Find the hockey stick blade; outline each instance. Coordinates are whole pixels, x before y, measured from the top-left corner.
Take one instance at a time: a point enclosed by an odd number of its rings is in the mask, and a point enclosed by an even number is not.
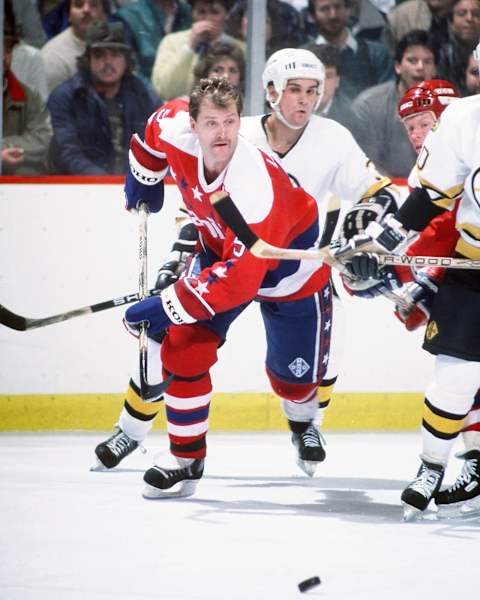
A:
[[[26,331],[47,326],[72,319],[78,317],[106,310],[134,302],[139,300],[138,292],[128,295],[116,298],[88,306],[43,318],[31,318],[22,316],[12,312],[4,306],[0,304],[0,324],[17,331]],[[149,291],[149,295],[157,295],[162,291],[158,289],[153,289]]]
[[[225,223],[254,256],[265,259],[286,260],[315,260],[326,263],[342,272],[347,272],[344,264],[328,250],[322,248],[313,250],[291,249],[274,246],[266,242],[257,236],[246,222],[231,198],[222,190],[211,195],[210,200],[214,208]],[[480,270],[480,260],[464,258],[383,254],[378,254],[379,263],[383,265],[400,266],[414,266],[418,267],[435,266],[446,268]],[[348,258],[356,252],[364,251],[375,252],[375,248],[367,247],[355,251],[343,257]]]

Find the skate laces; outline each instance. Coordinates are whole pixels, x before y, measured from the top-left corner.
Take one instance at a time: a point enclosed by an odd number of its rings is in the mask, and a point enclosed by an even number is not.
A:
[[[428,499],[433,493],[438,483],[442,476],[442,472],[434,470],[422,464],[419,474],[409,487],[410,489],[419,493]]]
[[[460,474],[454,483],[448,489],[448,491],[455,491],[463,486],[464,484],[467,485],[471,482],[472,478],[476,475],[478,458],[471,458],[466,460],[463,466],[462,470]]]
[[[170,479],[180,477],[184,475],[189,477],[192,475],[190,467],[186,467],[175,469],[167,469],[156,466],[155,467],[162,475],[165,479],[170,480]]]
[[[134,449],[138,446],[144,454],[146,452],[145,448],[127,436],[123,431],[119,431],[106,442],[106,446],[110,449],[113,454],[118,457],[126,456],[132,448]]]
[[[176,468],[163,468],[156,465],[153,467],[159,472],[168,480],[179,477],[192,478],[198,473],[202,465],[195,460],[191,464],[183,466]]]
[[[301,434],[301,436],[303,443],[306,447],[313,447],[325,445],[325,441],[323,436],[318,429],[314,424],[310,424],[304,433]]]

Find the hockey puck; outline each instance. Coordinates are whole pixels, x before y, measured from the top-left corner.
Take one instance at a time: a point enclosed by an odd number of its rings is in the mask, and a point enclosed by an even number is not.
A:
[[[298,586],[300,592],[305,592],[318,585],[320,585],[321,581],[319,577],[318,576],[314,576],[299,583]]]

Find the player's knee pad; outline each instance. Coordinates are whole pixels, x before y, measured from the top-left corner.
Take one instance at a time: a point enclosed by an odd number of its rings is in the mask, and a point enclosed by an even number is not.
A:
[[[277,377],[267,368],[267,375],[270,381],[270,384],[275,394],[283,399],[298,403],[308,402],[313,397],[314,397],[319,384],[315,383],[297,384],[281,380]]]
[[[220,341],[219,337],[215,333],[204,327],[195,324],[170,327],[167,335],[162,344],[161,355],[163,367],[169,372],[185,378],[197,376],[208,371],[217,362],[217,351]]]
[[[453,357],[443,355],[439,355],[435,362],[434,379],[428,387],[426,391],[426,396],[429,403],[443,411],[459,415],[464,415],[468,413],[474,402],[478,387],[478,382],[480,379],[480,363],[468,361]]]
[[[213,332],[203,327],[196,325],[184,325],[176,327],[171,327],[162,345],[161,354],[165,376],[175,375],[168,388],[168,394],[173,396],[182,398],[203,396],[210,393],[212,388],[209,370],[215,363],[217,359],[217,350],[220,343],[219,337]]]
[[[297,384],[286,382],[281,380],[276,377],[267,369],[267,373],[270,380],[271,386],[276,395],[280,397],[282,410],[289,421],[302,422],[309,422],[316,418],[318,410],[318,402],[316,393],[318,388],[318,383]]]

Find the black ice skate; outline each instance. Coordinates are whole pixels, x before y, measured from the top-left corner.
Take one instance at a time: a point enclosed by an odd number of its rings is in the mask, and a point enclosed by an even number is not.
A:
[[[95,449],[95,454],[97,458],[97,464],[91,470],[98,470],[111,469],[117,466],[125,457],[129,455],[139,447],[139,443],[129,437],[120,429],[117,432],[105,441],[99,444]]]
[[[180,464],[179,468],[164,468],[155,466],[147,470],[144,475],[144,480],[146,484],[142,497],[149,499],[158,499],[184,497],[192,496],[195,491],[198,483],[203,474],[204,464],[204,459],[177,459]]]
[[[471,450],[455,455],[465,460],[461,473],[454,483],[447,488],[438,492],[435,496],[435,502],[438,507],[437,518],[450,518],[475,516],[480,514],[480,450]]]
[[[431,500],[439,489],[443,478],[445,469],[442,465],[431,463],[423,460],[414,481],[406,487],[401,496],[401,500],[404,507],[404,521],[414,521],[419,517],[421,512],[425,511]]]
[[[297,450],[297,456],[296,461],[298,466],[310,477],[314,475],[317,465],[325,459],[326,455],[324,448],[325,442],[320,432],[312,421],[303,433],[296,432],[292,432],[292,443]]]

